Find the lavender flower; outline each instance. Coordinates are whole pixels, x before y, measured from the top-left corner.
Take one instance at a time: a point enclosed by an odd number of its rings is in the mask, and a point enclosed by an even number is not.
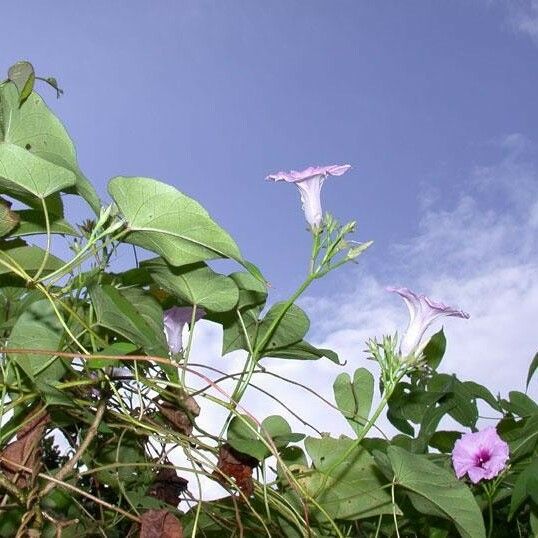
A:
[[[435,302],[424,295],[418,295],[406,288],[400,288],[390,287],[386,290],[397,293],[404,299],[410,314],[410,320],[405,334],[400,343],[400,352],[402,356],[406,356],[417,353],[420,349],[420,344],[423,336],[428,328],[437,318],[447,316],[458,317],[466,319],[470,318],[469,314],[441,303]]]
[[[193,309],[192,307],[180,307],[174,306],[164,312],[163,318],[164,326],[164,330],[170,353],[175,354],[183,350],[182,334],[184,325],[191,322]],[[201,308],[197,308],[195,318],[196,321],[203,317],[207,313]]]
[[[294,183],[300,191],[301,200],[306,219],[310,226],[314,231],[319,229],[322,221],[322,212],[320,194],[323,183],[327,176],[341,176],[352,167],[347,164],[345,165],[336,165],[316,167],[310,167],[302,171],[279,172],[275,174],[268,175],[265,179],[275,181],[284,181]]]
[[[483,479],[487,480],[493,478],[505,469],[507,461],[509,457],[509,448],[507,443],[500,438],[494,427],[488,427],[480,432],[464,434],[460,439],[456,441],[452,454],[452,460],[454,469],[457,477],[460,478],[467,474],[472,482],[476,484]]]

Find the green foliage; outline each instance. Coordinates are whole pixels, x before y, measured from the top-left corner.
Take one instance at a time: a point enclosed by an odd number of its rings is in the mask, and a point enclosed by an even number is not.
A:
[[[269,373],[266,358],[340,362],[336,352],[309,344],[310,317],[296,303],[312,284],[348,262],[355,262],[371,243],[350,240],[356,223],[339,224],[328,212],[313,236],[309,271],[290,298],[274,303],[260,269],[243,257],[236,242],[199,203],[169,185],[145,177],[115,177],[108,184],[113,203],[104,207],[78,166],[74,146],[63,126],[35,90],[43,81],[62,94],[54,77],[40,78],[26,60],[11,67],[6,80],[0,82],[0,496],[0,536],[134,536],[159,527],[167,516],[182,524],[184,536],[273,536],[281,538],[371,536],[477,537],[529,535],[538,531],[538,406],[530,394],[512,390],[505,397],[495,396],[484,386],[437,371],[447,346],[443,329],[434,335],[413,364],[401,358],[395,334],[368,341],[369,351],[382,369],[378,384],[368,369],[356,367],[353,376],[340,372],[333,384],[335,417],[348,422],[356,438],[308,437],[276,413],[259,422],[245,410],[242,398],[260,372]],[[456,479],[449,459],[455,443],[464,433],[482,428],[478,412],[498,417],[497,431],[510,447],[509,466],[495,479],[477,484]],[[189,336],[181,353],[170,354],[163,319],[171,306],[195,307],[204,311],[204,320],[222,328],[222,355],[239,350],[233,360],[245,364],[232,374],[223,374],[208,355],[192,356],[198,323],[187,323]],[[288,383],[290,400],[281,402],[268,390],[263,390],[306,427],[318,430],[301,416],[315,395],[305,380],[289,380],[278,374],[279,383]],[[80,195],[95,213],[96,218],[70,223],[64,215],[63,194]],[[215,481],[227,491],[222,499],[203,502],[189,492],[199,479],[202,490]],[[372,437],[383,412],[400,433],[389,439]],[[237,265],[230,274],[217,273],[213,259]],[[207,419],[210,407],[220,406],[229,416]],[[527,390],[538,366],[535,356],[527,373]],[[57,258],[58,234],[69,244]],[[307,389],[303,398],[296,397],[297,385]],[[312,377],[324,372],[311,363]],[[125,255],[135,248],[132,267]]]
[[[374,379],[372,374],[367,370],[363,368],[358,368],[354,374],[352,382],[348,373],[341,373],[334,381],[333,388],[336,402],[340,410],[356,433],[360,434],[368,420],[370,414],[374,392]]]
[[[396,446],[392,446],[387,449],[387,454],[394,473],[394,483],[399,486],[419,496],[421,500],[414,506],[419,510],[429,510],[429,505],[433,505],[435,509],[433,515],[446,517],[453,521],[462,537],[477,538],[486,536],[484,525],[479,508],[472,494],[466,486],[455,478],[452,472],[442,468],[429,461],[426,456],[411,454],[405,450]]]

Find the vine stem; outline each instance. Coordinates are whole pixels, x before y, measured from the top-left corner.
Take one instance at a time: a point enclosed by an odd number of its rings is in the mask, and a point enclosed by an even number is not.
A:
[[[113,510],[139,524],[141,523],[141,519],[124,510],[80,489],[77,487],[57,479],[44,473],[38,473],[37,477],[41,478],[54,483],[59,487],[67,489],[91,500],[96,503],[101,505],[108,509]],[[0,460],[8,462],[11,465],[16,467],[20,470],[28,473],[32,473],[32,469],[23,465],[7,460],[0,455]]]
[[[45,268],[48,261],[50,255],[51,243],[51,235],[50,220],[47,206],[44,198],[40,198],[41,201],[45,218],[46,234],[46,246],[45,253],[39,268],[33,278],[34,281],[38,281]]]
[[[59,470],[55,477],[56,480],[63,481],[75,467],[77,463],[91,443],[97,433],[98,427],[103,417],[106,407],[106,400],[102,400],[97,407],[95,418],[89,428],[86,436],[79,446],[72,458]],[[43,489],[40,494],[40,497],[44,497],[56,486],[56,482],[49,482]]]
[[[181,375],[181,381],[183,386],[185,386],[186,378],[186,366],[187,366],[193,341],[196,320],[197,306],[195,303],[192,308],[191,320],[190,325],[189,335],[188,339],[187,346],[183,355],[183,367]]]

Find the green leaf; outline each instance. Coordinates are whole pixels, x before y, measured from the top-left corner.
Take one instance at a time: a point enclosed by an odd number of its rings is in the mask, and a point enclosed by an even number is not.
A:
[[[509,401],[503,400],[502,403],[504,408],[508,411],[520,417],[528,417],[538,413],[538,406],[530,397],[523,393],[518,391],[509,391]]]
[[[143,290],[133,289],[120,290],[110,285],[93,286],[89,291],[97,317],[97,323],[101,326],[116,332],[132,342],[142,347],[147,354],[164,357],[168,355],[168,350],[163,330],[162,317],[162,310],[156,300],[145,294]]]
[[[24,196],[30,194],[42,199],[52,194],[75,184],[75,177],[74,173],[37,156],[26,149],[22,148],[17,145],[6,142],[0,142],[0,186],[9,194],[15,197]]]
[[[34,383],[41,396],[45,401],[47,405],[54,405],[68,407],[75,407],[77,406],[70,395],[65,393],[51,384],[43,380],[39,379]]]
[[[270,438],[278,449],[283,449],[291,442],[298,442],[306,437],[302,434],[293,434],[291,428],[286,420],[280,416],[276,415],[272,415],[263,420],[261,427],[261,432],[266,439]]]
[[[183,194],[173,187],[150,178],[134,177],[115,177],[109,183],[108,190],[127,222],[129,231],[126,241],[155,252],[164,258],[172,265],[178,266],[218,258],[230,258],[242,262],[241,253],[232,237],[213,221],[207,212],[199,203]]]
[[[35,78],[35,74],[34,69],[31,63],[26,61],[19,61],[8,69],[8,79],[14,83],[20,95],[19,100],[19,104],[22,105],[30,95],[33,89]]]
[[[142,262],[141,267],[148,270],[154,282],[165,290],[191,305],[196,305],[214,312],[222,312],[232,310],[236,305],[239,299],[239,291],[237,286],[231,278],[216,273],[203,262],[177,267],[171,266],[161,258],[156,258]]]
[[[41,300],[31,304],[18,318],[11,332],[9,339],[9,346],[13,349],[30,349],[59,350],[63,332],[62,326],[48,300]],[[67,371],[63,364],[62,359],[45,354],[22,353],[10,355],[14,362],[20,366],[25,373],[32,381],[39,379],[47,382],[59,380]]]
[[[0,237],[5,236],[19,224],[20,218],[18,214],[10,209],[11,203],[8,202],[0,197]]]
[[[233,418],[228,428],[227,435],[227,441],[233,448],[241,452],[250,455],[261,462],[272,454],[261,439],[263,438],[272,440],[277,449],[284,449],[291,442],[296,442],[301,441],[305,436],[301,434],[294,434],[286,420],[276,414],[266,418],[261,425],[261,429],[257,426],[256,422],[247,415],[240,415]]]
[[[538,353],[536,353],[529,367],[526,383],[526,391],[534,374],[538,368]]]
[[[457,439],[461,438],[461,432],[453,431],[440,431],[433,433],[429,439],[428,445],[438,450],[443,453],[451,453],[453,449],[455,443]]]
[[[31,276],[39,269],[45,255],[45,251],[37,246],[30,246],[25,244],[21,241],[11,241],[0,244],[0,275],[10,273],[10,268],[6,264],[10,265],[15,264],[20,266]],[[54,271],[60,268],[64,265],[63,261],[50,254],[44,267],[44,274]]]
[[[127,355],[137,350],[139,347],[129,342],[115,342],[93,356],[97,357],[100,355]],[[98,369],[110,366],[118,366],[120,361],[112,359],[93,359],[86,362],[87,367],[91,369]]]
[[[33,92],[19,108],[19,92],[12,82],[0,84],[0,147],[6,146],[9,150],[5,151],[8,161],[13,161],[13,154],[17,154],[22,161],[8,163],[20,177],[16,178],[7,177],[4,187],[9,187],[15,197],[19,197],[26,192],[31,192],[36,196],[42,198],[58,190],[79,194],[86,200],[95,212],[99,213],[101,203],[93,187],[79,169],[74,146],[64,127],[37,93]],[[35,173],[46,172],[45,176],[35,177],[35,185],[20,167],[21,163],[32,165],[30,169]],[[0,176],[4,175],[2,169],[3,161],[0,157]],[[20,150],[13,150],[12,146],[16,146]],[[18,185],[20,179],[25,185]]]
[[[458,380],[455,376],[446,374],[434,374],[428,382],[428,391],[436,392],[443,396],[444,403],[452,402],[453,404],[448,411],[449,415],[461,424],[468,427],[474,427],[478,418],[478,410],[475,398],[462,382]]]
[[[456,479],[453,473],[434,464],[424,455],[412,454],[398,447],[392,446],[388,448],[387,453],[395,475],[394,480],[398,485],[423,497],[437,507],[446,517],[454,522],[461,536],[468,538],[480,538],[486,536],[482,515],[474,497],[468,487],[462,482]]]
[[[445,353],[446,347],[446,338],[442,329],[433,335],[427,344],[423,351],[423,354],[426,362],[431,368],[435,370],[439,365]]]
[[[306,449],[312,459],[313,469],[305,470],[302,478],[297,479],[306,490],[328,513],[332,518],[350,520],[362,519],[383,514],[393,514],[393,507],[390,494],[378,472],[373,458],[363,447],[359,447],[333,469],[334,464],[340,460],[354,441],[344,438],[337,439],[326,437],[319,439],[308,437],[304,440]],[[397,505],[395,509],[397,514],[402,514]]]
[[[282,317],[270,337],[263,349],[260,356],[264,356],[265,352],[279,348],[284,348],[289,345],[301,341],[309,329],[310,322],[307,316],[302,309],[297,306],[292,304]],[[280,317],[286,305],[286,302],[278,302],[271,307],[261,322],[259,327],[258,336],[258,341],[264,339],[269,331],[274,321]]]
[[[11,233],[11,237],[20,237],[46,233],[46,228],[44,212],[34,209],[16,211],[16,213],[20,221],[19,226]],[[79,235],[71,226],[67,221],[60,217],[54,215],[50,215],[50,233],[73,236]]]
[[[255,421],[247,415],[240,415],[233,418],[230,422],[227,432],[227,441],[235,450],[251,456],[261,461],[265,458],[268,452],[264,444],[259,438],[258,434],[259,430]]]
[[[239,290],[239,299],[237,308],[242,309],[248,307],[256,306],[265,304],[267,297],[267,286],[257,278],[246,272],[235,272],[229,275],[229,276],[236,284]]]
[[[364,368],[359,368],[354,372],[353,383],[348,373],[341,373],[335,380],[333,384],[333,389],[336,403],[339,409],[358,436],[367,422],[370,413],[374,392],[374,379],[372,374]]]
[[[248,344],[245,338],[243,329],[236,312],[230,312],[217,315],[207,316],[205,317],[223,325],[223,335],[222,354],[224,355],[233,351],[242,349],[248,351]],[[257,331],[259,322],[258,318],[261,309],[260,306],[242,310],[241,314],[251,345],[255,345]]]
[[[510,510],[508,518],[510,520],[528,496],[532,496],[534,501],[538,504],[538,460],[536,457],[531,463],[527,465],[523,471],[518,476],[513,488],[511,499]]]
[[[482,399],[483,400],[494,409],[500,412],[503,410],[499,402],[487,388],[477,383],[470,381],[464,381],[463,385],[470,395],[474,398]]]
[[[316,348],[304,340],[291,344],[283,348],[276,348],[270,351],[263,352],[265,357],[274,357],[283,359],[300,360],[317,360],[325,357],[337,364],[341,364],[337,353],[331,350],[322,348]]]

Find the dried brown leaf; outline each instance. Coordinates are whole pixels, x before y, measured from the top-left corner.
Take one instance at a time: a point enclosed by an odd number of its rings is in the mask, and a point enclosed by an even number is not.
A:
[[[141,516],[140,538],[183,538],[183,529],[179,520],[172,514],[166,510],[149,510]]]
[[[38,473],[41,466],[41,456],[39,447],[46,427],[50,420],[50,416],[39,409],[32,417],[29,422],[22,427],[17,434],[17,439],[6,447],[0,453],[0,466],[10,480],[15,482],[18,487],[23,488],[30,486],[33,481],[34,476]],[[32,477],[26,472],[21,470],[20,466],[26,467],[32,469]]]
[[[246,454],[240,452],[234,449],[229,444],[225,444],[220,447],[217,465],[218,470],[213,473],[222,484],[228,484],[222,474],[234,480],[237,486],[247,498],[254,493],[254,484],[252,476],[253,469],[258,465],[258,461],[254,458]]]
[[[10,209],[12,205],[10,202],[0,197],[0,237],[1,237],[7,234],[20,222],[20,215],[14,212]]]
[[[188,481],[178,475],[175,469],[169,468],[162,468],[157,474],[153,483],[149,490],[149,495],[176,507],[179,503],[181,494],[187,490]]]
[[[158,405],[162,414],[176,431],[186,436],[191,436],[193,429],[193,424],[187,413],[175,405],[168,402],[164,402]]]

